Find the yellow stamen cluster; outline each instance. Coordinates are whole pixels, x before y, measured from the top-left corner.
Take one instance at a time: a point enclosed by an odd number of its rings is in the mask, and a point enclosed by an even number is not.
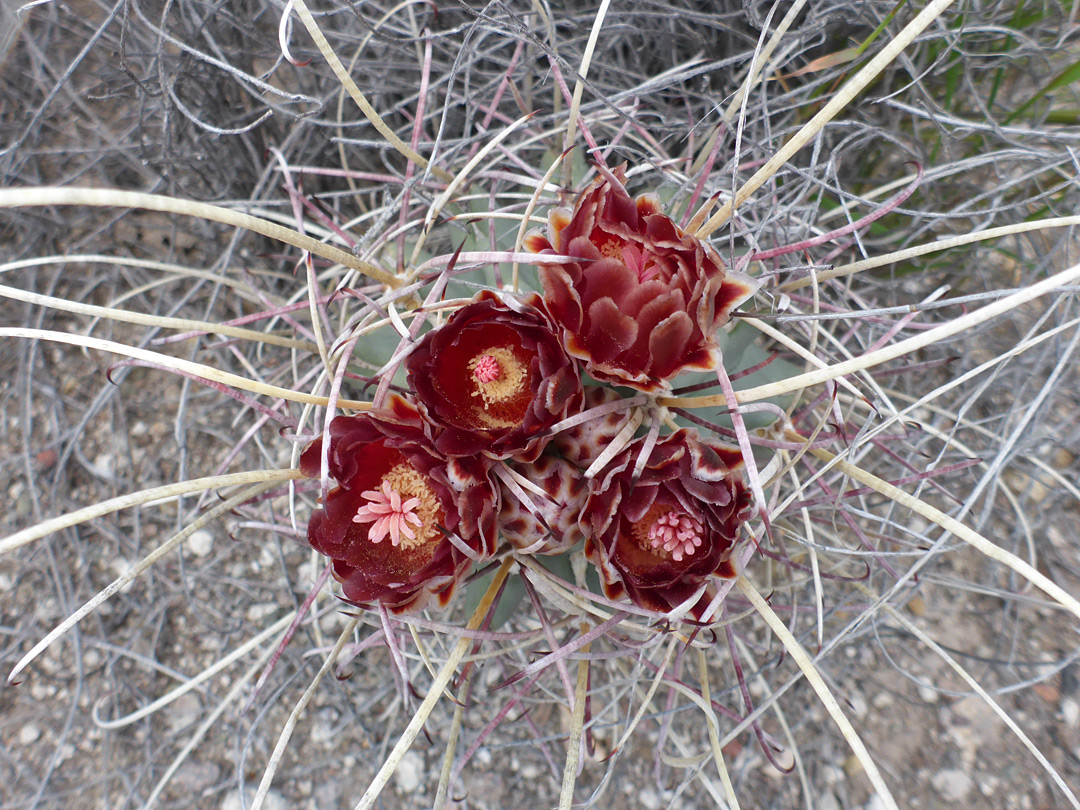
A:
[[[504,347],[493,347],[482,352],[471,360],[467,367],[475,389],[471,395],[481,397],[485,410],[479,415],[492,428],[503,428],[514,427],[518,422],[499,418],[485,411],[519,395],[528,378],[528,369],[515,356],[511,349]],[[484,382],[475,374],[478,364],[490,357],[498,363],[499,373],[497,377]]]

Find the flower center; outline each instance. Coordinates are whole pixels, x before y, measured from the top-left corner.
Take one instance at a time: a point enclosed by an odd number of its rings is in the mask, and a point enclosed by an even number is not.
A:
[[[486,354],[474,359],[475,366],[470,363],[475,378],[481,383],[489,383],[498,379],[502,373],[497,358],[490,354]]]
[[[696,549],[702,545],[704,538],[704,528],[702,522],[684,513],[659,505],[654,505],[638,523],[634,525],[631,533],[640,547],[664,559],[670,558],[677,562],[695,553]]]
[[[595,230],[592,241],[602,255],[622,261],[629,270],[634,273],[639,283],[644,283],[661,275],[660,267],[644,245],[639,245],[611,234],[604,234],[598,239],[598,234]]]
[[[492,413],[490,409],[498,409],[499,405],[506,404],[520,396],[528,377],[528,367],[519,360],[511,349],[506,347],[492,347],[474,357],[466,366],[472,374],[473,387],[472,396],[480,398],[484,407],[478,414],[489,427],[498,428],[514,427],[521,419],[507,420]]]
[[[438,500],[420,473],[407,464],[398,464],[382,477],[381,490],[369,490],[361,493],[368,502],[359,509],[352,521],[358,523],[370,523],[368,538],[373,544],[378,544],[389,535],[392,546],[408,550],[428,543],[441,535],[437,527],[440,508]]]

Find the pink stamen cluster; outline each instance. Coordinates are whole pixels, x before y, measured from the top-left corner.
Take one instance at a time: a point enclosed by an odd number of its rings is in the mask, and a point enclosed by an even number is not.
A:
[[[473,373],[475,378],[481,383],[487,383],[498,379],[502,373],[497,359],[491,355],[485,355],[477,360]]]
[[[649,529],[648,538],[653,548],[660,548],[671,554],[672,558],[677,562],[690,555],[703,544],[703,526],[701,522],[685,514],[669,511],[657,519]]]
[[[400,493],[391,487],[390,482],[384,481],[382,485],[382,491],[370,490],[362,492],[362,496],[370,501],[359,509],[352,521],[358,523],[372,523],[368,536],[372,544],[378,544],[389,535],[393,546],[397,547],[401,545],[403,535],[407,540],[416,540],[416,533],[408,526],[409,522],[418,527],[422,525],[422,519],[413,511],[420,503],[420,499],[416,497],[403,501]]]

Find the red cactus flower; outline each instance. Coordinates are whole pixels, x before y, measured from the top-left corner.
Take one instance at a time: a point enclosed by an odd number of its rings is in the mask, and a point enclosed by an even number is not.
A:
[[[330,490],[322,507],[314,511],[307,526],[310,546],[333,560],[333,571],[348,601],[366,607],[378,602],[397,613],[421,609],[433,595],[445,607],[470,563],[487,558],[495,551],[498,494],[489,477],[489,464],[477,458],[445,459],[433,448],[416,407],[396,396],[389,409],[336,418],[331,422],[328,469],[338,485]],[[317,439],[301,455],[300,470],[313,479],[321,474],[322,439]]]
[[[591,481],[580,524],[586,536],[585,553],[601,572],[606,594],[613,599],[626,596],[637,605],[653,611],[668,613],[697,594],[701,595],[689,611],[699,619],[709,602],[708,581],[712,576],[731,577],[735,573],[730,559],[741,525],[753,515],[753,501],[738,473],[742,459],[739,449],[704,440],[693,431],[683,430],[659,438],[638,478],[634,481],[634,471],[644,440],[635,440]]]
[[[445,456],[462,457],[482,453],[492,458],[536,459],[550,439],[550,427],[580,407],[582,396],[579,370],[573,360],[566,354],[539,297],[534,295],[511,310],[495,294],[485,291],[473,302],[455,313],[445,324],[427,334],[407,359],[408,375],[426,419],[434,427],[435,447]]]
[[[548,237],[534,231],[526,236],[525,247],[532,252],[582,258],[580,263],[538,266],[549,311],[562,329],[567,352],[586,363],[586,371],[595,378],[649,393],[670,391],[669,381],[683,371],[715,369],[720,363],[714,332],[728,320],[730,312],[753,294],[758,283],[743,274],[726,270],[720,257],[710,245],[685,232],[661,211],[657,195],[648,194],[632,199],[622,187],[600,179],[581,194],[572,213],[558,208],[550,214]],[[616,170],[615,179],[623,180],[622,168]]]
[[[546,493],[546,497],[523,489],[536,511],[526,507],[511,488],[502,484],[502,507],[499,517],[499,525],[503,537],[520,551],[537,554],[556,554],[564,552],[580,541],[582,536],[578,524],[579,513],[586,494],[586,482],[580,470],[561,458],[545,454],[529,464],[514,465],[513,469]]]

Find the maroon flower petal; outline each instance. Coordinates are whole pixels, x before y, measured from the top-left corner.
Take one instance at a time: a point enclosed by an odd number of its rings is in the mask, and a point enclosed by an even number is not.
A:
[[[605,297],[594,301],[589,308],[590,326],[585,340],[592,362],[600,364],[605,364],[632,347],[638,335],[638,326],[634,318],[622,313],[610,297]]]
[[[585,370],[595,378],[651,393],[670,391],[670,380],[686,370],[715,370],[719,357],[715,334],[728,321],[731,311],[751,296],[759,284],[743,274],[727,270],[714,248],[685,232],[662,212],[656,195],[643,195],[634,200],[621,188],[601,178],[580,195],[571,215],[552,216],[547,240],[537,234],[526,240],[526,248],[541,254],[558,254],[583,260],[563,265],[539,265],[539,273],[549,311],[561,330],[566,351],[585,362]],[[623,167],[613,173],[620,183],[624,177]]]
[[[655,327],[649,335],[649,351],[651,366],[663,377],[672,376],[688,353],[687,349],[692,338],[694,327],[690,317],[685,312],[679,311],[673,313]]]

